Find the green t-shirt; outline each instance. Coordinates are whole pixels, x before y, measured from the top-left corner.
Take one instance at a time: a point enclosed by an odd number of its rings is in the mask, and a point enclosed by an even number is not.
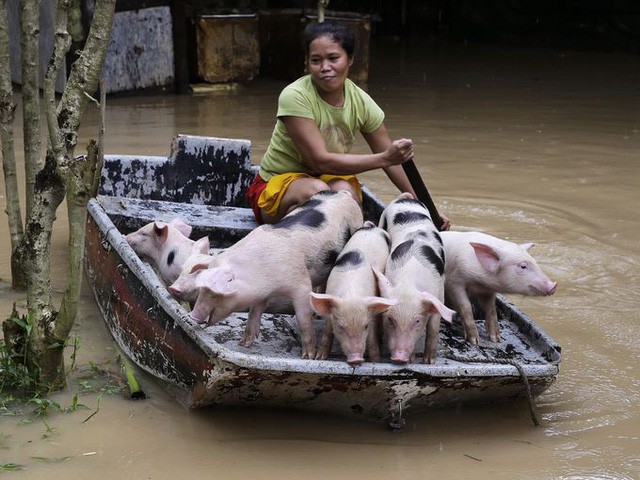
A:
[[[314,119],[324,139],[328,152],[349,153],[358,132],[371,133],[380,127],[384,120],[384,112],[367,93],[349,79],[345,81],[345,99],[343,107],[333,107],[319,96],[309,74],[295,81],[283,89],[279,97],[276,124],[268,147],[261,161],[260,174],[265,181],[269,181],[273,176],[283,173],[298,172],[314,174],[304,163],[285,127],[280,118],[284,116],[293,116]]]

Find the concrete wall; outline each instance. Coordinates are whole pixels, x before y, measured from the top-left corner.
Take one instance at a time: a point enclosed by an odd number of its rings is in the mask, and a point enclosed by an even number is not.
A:
[[[148,88],[169,87],[173,85],[174,79],[174,54],[171,11],[169,6],[161,6],[136,10],[117,12],[115,15],[108,55],[103,68],[103,75],[106,81],[107,93],[121,92]]]

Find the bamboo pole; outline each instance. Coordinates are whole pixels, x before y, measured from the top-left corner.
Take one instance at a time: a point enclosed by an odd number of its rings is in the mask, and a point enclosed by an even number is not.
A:
[[[319,0],[318,3],[317,9],[318,23],[320,23],[324,22],[325,18],[325,10],[329,3],[329,0]]]
[[[146,395],[136,377],[135,368],[133,365],[123,353],[120,353],[118,359],[121,367],[121,371],[126,382],[129,392],[129,397],[132,399],[145,399]]]

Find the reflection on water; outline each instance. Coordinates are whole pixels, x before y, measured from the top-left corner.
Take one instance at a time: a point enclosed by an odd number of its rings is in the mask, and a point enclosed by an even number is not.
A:
[[[27,465],[29,478],[171,478],[184,475],[235,478],[361,477],[376,478],[402,477],[559,479],[563,480],[640,478],[640,381],[636,369],[640,351],[639,301],[640,267],[639,227],[640,65],[634,56],[471,46],[462,48],[384,44],[374,45],[369,90],[385,110],[391,135],[413,138],[418,166],[439,206],[453,221],[455,229],[480,230],[518,242],[535,241],[533,253],[549,276],[560,283],[556,295],[548,298],[512,298],[564,348],[560,379],[536,402],[544,426],[532,428],[525,404],[442,409],[411,417],[405,433],[397,435],[378,425],[292,412],[217,410],[187,412],[150,379],[142,377],[149,400],[133,402],[105,393],[94,418],[81,423],[98,406],[95,393],[80,397],[90,409],[85,413],[62,414],[23,425],[18,418],[2,417],[1,464],[12,462]],[[283,83],[262,79],[231,93],[177,97],[165,95],[108,99],[106,151],[116,153],[167,154],[174,133],[250,138],[255,162],[265,150],[273,126],[276,98]],[[89,293],[85,291],[74,335],[81,336],[80,363],[113,364],[116,354]],[[386,201],[395,195],[394,187],[377,171],[361,176]],[[4,235],[0,260],[0,278],[8,278],[8,240]],[[5,316],[13,299],[22,300],[2,285],[1,313]],[[84,139],[94,136],[97,112],[89,112],[82,134]],[[53,397],[69,405],[70,392]],[[61,232],[54,241],[62,247],[67,242]],[[62,262],[57,259],[53,267],[63,272]],[[355,147],[365,151],[364,141]]]

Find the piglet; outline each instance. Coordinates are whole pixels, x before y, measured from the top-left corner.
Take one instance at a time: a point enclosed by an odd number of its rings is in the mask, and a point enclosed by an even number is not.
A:
[[[323,286],[326,282],[333,264],[349,238],[363,223],[362,213],[359,205],[347,191],[336,192],[328,190],[317,194],[274,224],[259,226],[238,242],[213,258],[207,268],[192,271],[198,295],[190,316],[195,322],[214,324],[225,318],[232,312],[250,309],[245,332],[240,344],[246,347],[252,345],[259,332],[261,316],[269,304],[270,299],[290,302],[293,306],[300,330],[303,358],[315,358],[315,334],[312,324],[312,311],[308,296],[314,286]]]
[[[528,251],[534,244],[530,243],[518,244],[479,232],[453,232],[449,231],[441,233],[447,260],[445,270],[445,291],[447,299],[456,309],[462,318],[465,338],[472,344],[477,345],[479,341],[479,335],[473,315],[470,296],[478,298],[485,311],[487,332],[491,341],[500,342],[500,335],[495,302],[497,293],[533,296],[543,296],[552,295],[558,285],[546,276]]]
[[[168,290],[178,301],[188,303],[192,308],[196,301],[200,290],[196,286],[196,280],[202,271],[213,266],[214,262],[214,256],[209,254],[193,254],[186,259],[183,266],[182,272],[176,281],[168,286]],[[269,312],[294,314],[293,307],[289,298],[272,297],[268,299],[265,311]]]
[[[327,318],[323,335],[316,357],[318,359],[326,359],[330,355],[334,333],[348,362],[352,366],[360,365],[364,360],[365,347],[371,361],[380,361],[377,327],[377,316],[398,302],[394,299],[388,299],[377,296],[377,285],[372,266],[383,271],[389,253],[390,239],[386,231],[377,227],[374,223],[367,221],[364,226],[353,234],[338,257],[330,273],[324,294],[310,292],[310,298],[313,309],[317,314]]]
[[[203,270],[212,266],[214,260],[214,256],[207,254],[197,253],[189,256],[184,263],[180,274],[176,280],[167,287],[169,291],[178,301],[185,302],[192,304],[196,302],[198,294],[198,288],[196,288],[196,278]]]
[[[418,340],[425,334],[425,341],[423,363],[435,363],[438,343],[440,322],[442,318],[451,322],[453,311],[444,305],[444,271],[445,257],[439,233],[433,223],[425,206],[408,193],[403,193],[387,205],[380,218],[380,226],[389,232],[391,239],[391,252],[386,264],[385,274],[375,270],[381,295],[385,297],[398,299],[398,304],[389,308],[383,315],[383,325],[392,363],[405,364],[411,361]]]
[[[209,241],[207,236],[196,241],[189,239],[192,228],[179,218],[175,218],[167,223],[160,221],[152,222],[125,236],[127,241],[137,255],[149,261],[158,272],[161,278],[166,284],[170,284],[176,280],[181,273],[184,262],[190,255],[199,253],[206,254],[209,250]]]

